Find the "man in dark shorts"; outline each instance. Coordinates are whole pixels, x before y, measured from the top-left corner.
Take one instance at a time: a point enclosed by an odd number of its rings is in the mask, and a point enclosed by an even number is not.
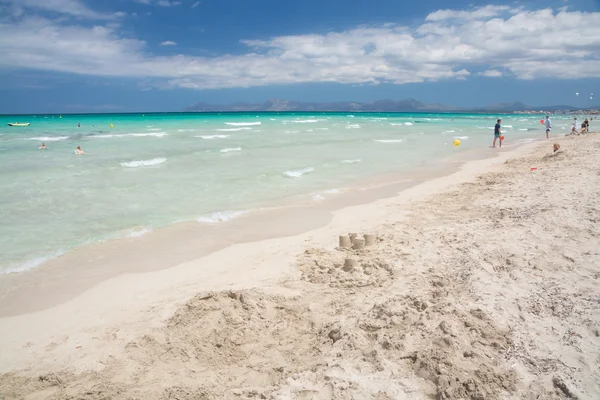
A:
[[[496,141],[499,140],[499,147],[503,146],[502,145],[501,134],[501,119],[498,119],[494,129],[494,137],[493,146],[491,147],[495,148],[496,146]]]

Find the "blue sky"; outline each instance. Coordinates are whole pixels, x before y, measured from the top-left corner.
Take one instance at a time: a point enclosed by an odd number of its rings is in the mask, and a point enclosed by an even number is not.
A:
[[[0,0],[0,113],[175,111],[199,101],[210,103],[261,102],[273,97],[301,101],[372,101],[385,98],[397,99],[412,98],[425,102],[468,107],[513,101],[536,105],[566,104],[581,107],[599,104],[589,94],[600,90],[600,0],[498,2],[466,1],[331,0],[292,2],[265,0]]]

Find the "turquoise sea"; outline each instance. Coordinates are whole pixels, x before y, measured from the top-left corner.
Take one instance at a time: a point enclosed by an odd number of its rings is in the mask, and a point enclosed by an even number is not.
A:
[[[339,188],[377,175],[406,170],[467,150],[490,147],[496,115],[392,113],[205,113],[0,116],[0,273],[25,271],[77,246],[101,240],[142,235],[154,229],[180,221],[196,221],[200,224],[221,223],[261,204],[271,204],[291,196],[303,196],[315,202],[337,194]],[[506,146],[544,138],[540,115],[502,115]],[[572,116],[553,116],[553,134],[567,133]],[[29,127],[8,127],[13,122],[30,122]],[[80,145],[87,155],[77,156],[73,151]],[[462,140],[459,147],[452,146],[455,138]],[[46,150],[37,149],[44,142]]]

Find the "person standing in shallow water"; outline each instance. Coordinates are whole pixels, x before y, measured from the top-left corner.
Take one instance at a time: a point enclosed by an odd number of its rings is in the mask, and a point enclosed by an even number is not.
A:
[[[499,147],[503,146],[502,145],[501,134],[501,119],[498,119],[494,129],[494,137],[493,146],[491,147],[495,148],[496,146],[496,141],[499,140]]]
[[[546,132],[546,139],[549,139],[549,133],[551,129],[551,122],[548,115],[547,114],[545,122]]]

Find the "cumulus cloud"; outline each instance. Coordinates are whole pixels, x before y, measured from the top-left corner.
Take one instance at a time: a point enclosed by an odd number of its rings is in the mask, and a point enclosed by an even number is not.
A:
[[[196,89],[254,86],[311,82],[333,82],[351,84],[405,83],[454,79],[468,79],[472,70],[485,70],[479,75],[491,77],[507,74],[521,79],[552,78],[600,78],[600,13],[516,9],[503,6],[488,6],[469,10],[442,10],[429,14],[420,26],[410,27],[390,23],[378,26],[363,26],[343,31],[320,34],[281,36],[265,39],[247,38],[241,42],[248,47],[244,54],[225,54],[214,57],[201,57],[188,55],[160,56],[151,54],[144,41],[124,34],[117,25],[107,24],[90,27],[67,21],[63,22],[32,16],[0,23],[0,51],[12,57],[0,57],[0,67],[25,68],[90,75],[140,78],[159,87],[176,87]]]
[[[160,43],[163,46],[173,46],[177,44],[176,42],[172,41],[164,41]]]
[[[491,69],[489,70],[484,71],[480,73],[479,74],[479,75],[489,77],[502,77],[504,73],[498,70]]]

